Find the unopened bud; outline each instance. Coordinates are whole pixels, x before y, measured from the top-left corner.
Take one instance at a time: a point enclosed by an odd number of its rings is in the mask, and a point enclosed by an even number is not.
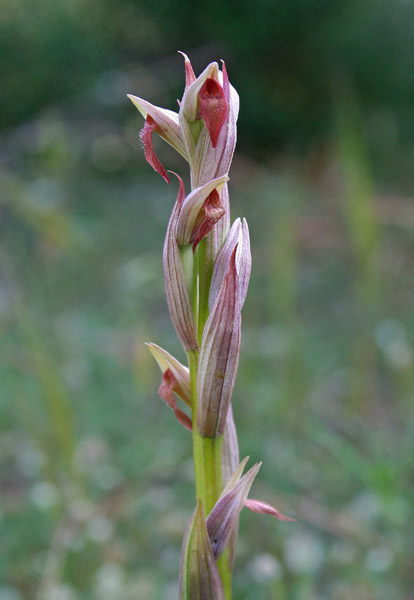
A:
[[[222,494],[210,513],[207,518],[206,523],[208,532],[215,557],[217,558],[222,554],[231,535],[234,526],[238,525],[238,518],[243,508],[252,484],[260,468],[261,462],[253,467],[228,491]]]
[[[179,600],[224,600],[224,596],[222,584],[215,560],[204,517],[201,500],[198,500],[196,508],[188,524],[184,537],[181,556],[179,583]]]

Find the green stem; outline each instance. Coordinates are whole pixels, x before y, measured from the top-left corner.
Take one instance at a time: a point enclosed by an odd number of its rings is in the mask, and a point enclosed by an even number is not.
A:
[[[205,237],[199,244],[197,252],[197,262],[199,286],[198,295],[198,335],[199,343],[201,343],[202,335],[204,328],[204,326],[209,314],[208,298],[212,274],[212,261],[208,255],[207,240]]]
[[[193,439],[193,450],[195,477],[196,494],[202,501],[205,515],[208,515],[219,497],[222,490],[221,456],[222,450],[223,437],[213,438],[202,437],[198,431],[196,426],[197,404],[197,368],[198,358],[197,353],[189,353],[190,374],[192,401]]]
[[[193,442],[193,450],[196,496],[201,499],[205,515],[209,514],[217,501],[223,488],[222,481],[222,454],[223,436],[215,438],[202,437],[197,429],[197,386],[198,352],[189,352],[188,358],[190,373],[192,404]],[[192,300],[197,324],[199,344],[201,344],[202,335],[208,315],[208,296],[212,272],[211,263],[208,256],[206,239],[199,244],[192,282],[198,282],[198,286],[194,285],[192,291]],[[225,600],[231,600],[232,596],[231,585],[231,574],[227,549],[217,562],[217,564],[223,585]]]

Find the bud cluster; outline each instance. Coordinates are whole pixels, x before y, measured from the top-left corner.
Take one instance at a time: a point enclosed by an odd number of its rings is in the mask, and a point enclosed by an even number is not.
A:
[[[223,487],[208,515],[200,497],[184,537],[180,573],[180,599],[218,599],[227,597],[216,561],[224,551],[228,550],[227,568],[231,568],[240,512],[244,506],[256,512],[270,514],[282,520],[290,520],[268,504],[246,498],[261,464],[255,465],[243,476],[246,459],[239,464],[239,451],[231,404],[239,360],[241,331],[241,311],[246,297],[251,267],[249,231],[245,220],[236,219],[230,228],[230,211],[227,181],[236,141],[236,124],[239,107],[238,94],[230,84],[224,62],[221,70],[216,62],[210,63],[197,79],[187,55],[183,55],[185,60],[186,85],[178,113],[155,106],[137,96],[128,96],[146,120],[141,135],[147,161],[169,185],[170,176],[154,152],[152,137],[155,132],[173,147],[189,164],[192,190],[186,195],[183,181],[177,174],[179,189],[167,228],[163,252],[163,264],[166,294],[171,320],[194,372],[156,344],[147,344],[163,374],[158,394],[173,411],[178,421],[200,439],[222,442],[220,481]],[[186,412],[177,407],[176,396],[190,409]]]

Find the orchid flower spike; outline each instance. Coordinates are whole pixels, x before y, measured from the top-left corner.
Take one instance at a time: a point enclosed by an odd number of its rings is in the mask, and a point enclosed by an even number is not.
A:
[[[246,298],[251,269],[251,258],[249,232],[246,220],[237,218],[230,228],[229,173],[237,136],[236,126],[239,108],[238,94],[230,83],[225,65],[212,62],[197,77],[187,55],[181,52],[184,59],[185,87],[177,112],[156,106],[136,96],[128,96],[145,120],[140,136],[147,162],[170,185],[170,172],[178,178],[178,192],[167,227],[162,255],[166,298],[171,321],[187,357],[188,367],[157,344],[147,344],[161,371],[160,397],[170,407],[179,423],[192,432],[197,504],[186,529],[182,547],[179,582],[179,600],[225,600],[231,597],[231,576],[240,517],[244,506],[255,513],[271,515],[282,521],[293,521],[277,509],[261,500],[249,499],[248,494],[262,463],[256,464],[243,475],[248,458],[240,462],[237,434],[233,413],[232,398],[238,368],[241,338],[241,311]],[[166,141],[189,164],[191,188],[187,194],[181,177],[166,169],[156,154],[153,145],[154,133]]]

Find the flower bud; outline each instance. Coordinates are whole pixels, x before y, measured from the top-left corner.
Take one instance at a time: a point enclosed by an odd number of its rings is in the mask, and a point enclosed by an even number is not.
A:
[[[227,413],[235,381],[239,359],[240,345],[241,315],[240,309],[238,276],[236,271],[234,250],[230,263],[228,271],[223,281],[203,331],[199,361],[199,367],[197,377],[197,391],[198,395],[197,410],[197,429],[203,437],[216,437],[223,434],[226,421]]]
[[[224,592],[207,530],[202,507],[201,500],[198,500],[196,508],[187,526],[183,542],[181,557],[179,583],[179,600],[224,600]]]
[[[172,322],[185,351],[191,351],[198,350],[198,344],[194,317],[181,259],[179,250],[176,239],[176,232],[177,224],[180,212],[184,199],[184,185],[181,178],[176,175],[179,180],[179,192],[168,224],[163,251],[163,262],[166,296]]]
[[[231,535],[234,526],[238,525],[238,518],[244,506],[251,486],[260,468],[261,463],[254,465],[229,491],[222,494],[210,513],[207,518],[206,522],[208,534],[210,539],[214,555],[216,559],[222,554]]]

